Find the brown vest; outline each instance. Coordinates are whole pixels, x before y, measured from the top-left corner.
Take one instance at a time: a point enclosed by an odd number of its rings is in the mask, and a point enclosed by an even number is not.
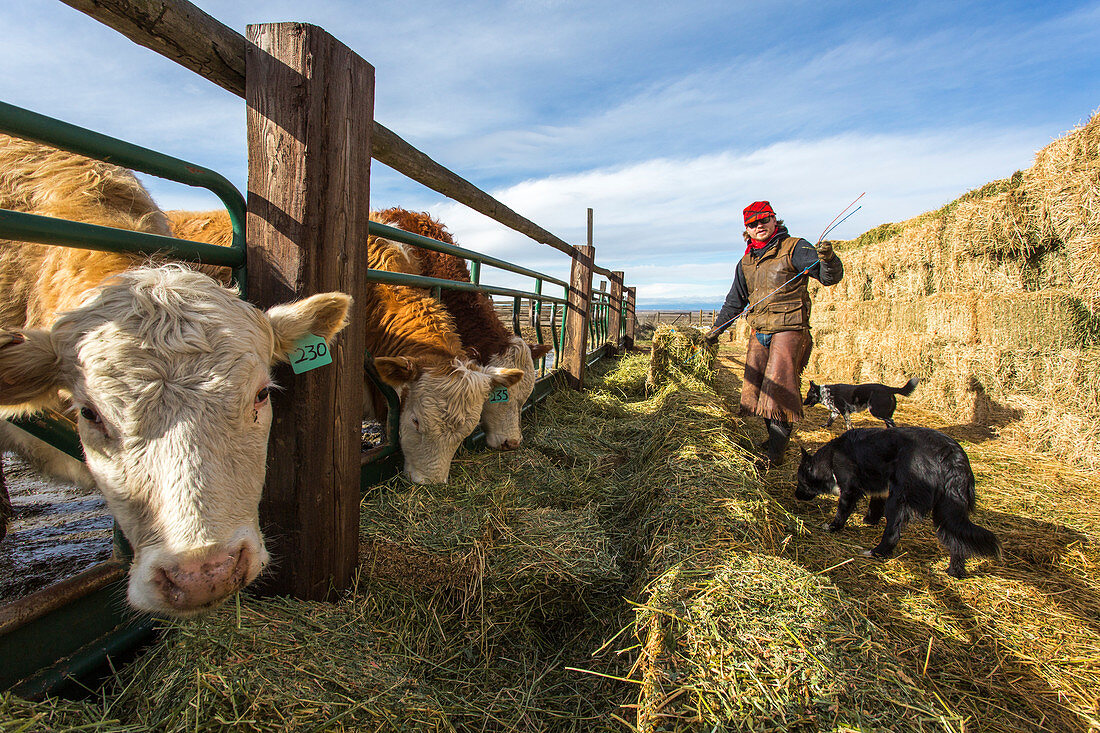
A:
[[[750,325],[756,332],[769,333],[791,330],[809,330],[810,301],[805,277],[783,285],[798,273],[792,263],[792,256],[796,245],[800,241],[798,237],[787,237],[761,256],[754,258],[751,253],[746,253],[742,259],[741,264],[749,295],[749,302],[753,304],[783,284],[780,289],[754,308],[747,316]]]

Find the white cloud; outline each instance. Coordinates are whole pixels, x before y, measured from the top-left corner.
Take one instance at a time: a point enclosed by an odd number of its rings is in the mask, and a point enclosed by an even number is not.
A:
[[[377,67],[376,117],[429,155],[569,242],[585,241],[585,207],[595,208],[595,235],[600,264],[626,271],[645,299],[684,293],[717,300],[724,296],[740,246],[740,208],[751,199],[770,198],[795,233],[814,239],[835,213],[863,190],[865,208],[835,232],[841,238],[942,205],[966,190],[1029,165],[1034,151],[1090,113],[1098,54],[1094,36],[1100,5],[1094,0],[1072,8],[1016,7],[997,13],[935,0],[915,5],[861,4],[843,13],[809,0],[768,5],[698,0],[683,3],[551,0],[325,2],[197,0],[206,12],[243,34],[247,22],[297,20],[324,27]],[[244,102],[56,0],[24,0],[0,5],[0,24],[12,29],[0,50],[0,98],[213,168],[245,188]],[[568,274],[564,255],[535,244],[377,165],[372,173],[374,204],[430,208],[448,222],[462,244],[562,277]],[[148,178],[155,197],[165,208],[203,208],[217,203],[204,193]],[[760,33],[769,27],[782,35],[782,43]]]
[[[527,181],[492,193],[497,199],[573,244],[586,242],[586,207],[593,207],[597,260],[603,267],[626,270],[628,283],[639,285],[639,302],[688,293],[698,300],[720,301],[728,290],[734,261],[743,253],[741,210],[749,201],[768,198],[794,234],[815,241],[825,227],[850,201],[866,190],[861,210],[829,236],[836,239],[850,238],[883,222],[903,220],[938,207],[970,189],[1030,165],[1035,151],[1050,140],[1042,131],[965,129],[918,135],[860,137],[848,135],[813,141],[793,141],[776,144],[750,154],[720,153],[684,159],[656,159],[632,165]],[[463,246],[531,266],[531,259],[546,263],[565,257],[545,247],[552,257],[532,258],[535,243],[459,205],[450,203],[432,207],[433,213],[446,223]],[[549,274],[562,276],[564,261]]]

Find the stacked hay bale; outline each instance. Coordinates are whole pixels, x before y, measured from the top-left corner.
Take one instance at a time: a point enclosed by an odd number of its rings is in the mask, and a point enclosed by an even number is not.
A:
[[[850,242],[837,243],[847,270],[843,282],[828,289],[812,283],[815,348],[808,368],[819,381],[852,382],[881,381],[898,385],[912,375],[923,379],[914,397],[958,420],[987,425],[1031,449],[1046,451],[1089,468],[1100,468],[1100,230],[1100,115],[1039,152],[1033,167],[977,189],[937,210],[898,224],[885,224]]]

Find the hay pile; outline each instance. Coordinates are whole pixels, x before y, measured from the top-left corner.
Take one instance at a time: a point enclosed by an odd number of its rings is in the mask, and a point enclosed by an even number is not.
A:
[[[715,360],[718,349],[717,345],[708,345],[704,338],[705,332],[692,326],[675,326],[659,325],[653,333],[650,364],[647,379],[647,387],[652,390],[661,387],[680,374],[686,374],[705,382],[713,381],[715,370]]]
[[[727,399],[736,404],[736,394],[719,395],[712,386],[681,373],[677,388],[667,387],[656,397],[661,412],[691,421],[689,430],[673,430],[665,440],[666,459],[646,469],[657,496],[646,523],[650,542],[640,580],[634,630],[640,654],[634,671],[640,678],[635,724],[640,731],[737,730],[953,730],[946,722],[954,718],[932,693],[915,685],[877,637],[881,635],[853,602],[826,579],[811,573],[790,557],[791,539],[809,533],[800,520],[775,503],[751,468],[754,456],[745,447],[744,426],[734,420]]]
[[[940,209],[901,223],[879,226],[853,241],[838,244],[847,271],[842,282],[828,289],[812,283],[815,347],[808,370],[821,382],[882,381],[898,385],[913,375],[923,380],[913,398],[958,420],[990,426],[1030,449],[1046,451],[1091,469],[1100,468],[1100,257],[1100,118],[1097,114],[1088,124],[1043,148],[1032,167],[968,193]]]
[[[651,411],[630,408],[625,399],[644,400],[646,359],[634,357],[609,376],[603,363],[592,368],[593,389],[583,393],[564,391],[550,395],[527,420],[524,446],[512,452],[459,453],[447,485],[413,486],[396,477],[365,496],[362,507],[362,564],[353,591],[335,605],[243,598],[240,613],[231,605],[206,618],[172,625],[170,634],[120,673],[94,700],[82,705],[60,701],[31,704],[5,699],[15,729],[46,730],[116,719],[142,730],[188,731],[245,730],[622,730],[612,717],[632,686],[622,680],[632,660],[601,646],[630,622],[632,611],[624,601],[641,543],[637,525],[653,491],[638,470],[639,462],[660,460],[661,423],[654,424]]]
[[[1003,561],[972,563],[973,578],[959,582],[944,575],[945,557],[926,524],[907,528],[899,557],[884,564],[854,557],[882,528],[859,528],[833,536],[816,529],[834,507],[828,500],[800,504],[791,497],[793,464],[758,478],[744,425],[734,417],[738,369],[729,363],[711,383],[679,371],[651,395],[646,388],[649,359],[631,354],[610,371],[594,367],[591,391],[554,393],[530,416],[520,450],[458,455],[447,486],[411,486],[395,478],[363,499],[363,564],[354,587],[335,605],[244,598],[207,618],[182,622],[87,701],[30,703],[0,696],[0,732],[68,729],[198,731],[410,730],[655,731],[733,730],[942,731],[1089,730],[1100,687],[1100,565],[1093,546],[1100,530],[1095,483],[1055,465],[1021,465],[964,439],[979,478],[979,521],[997,531],[1006,547]],[[1051,483],[1069,481],[1083,501],[1074,507]],[[829,433],[800,427],[800,439],[821,443]]]

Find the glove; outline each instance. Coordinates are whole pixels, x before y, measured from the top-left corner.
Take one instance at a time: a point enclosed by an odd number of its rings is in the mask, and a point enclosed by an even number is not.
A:
[[[831,242],[823,240],[816,245],[817,254],[820,261],[826,262],[834,258],[835,254]]]
[[[711,346],[718,344],[719,334],[712,330],[707,333],[704,337],[705,342]]]

